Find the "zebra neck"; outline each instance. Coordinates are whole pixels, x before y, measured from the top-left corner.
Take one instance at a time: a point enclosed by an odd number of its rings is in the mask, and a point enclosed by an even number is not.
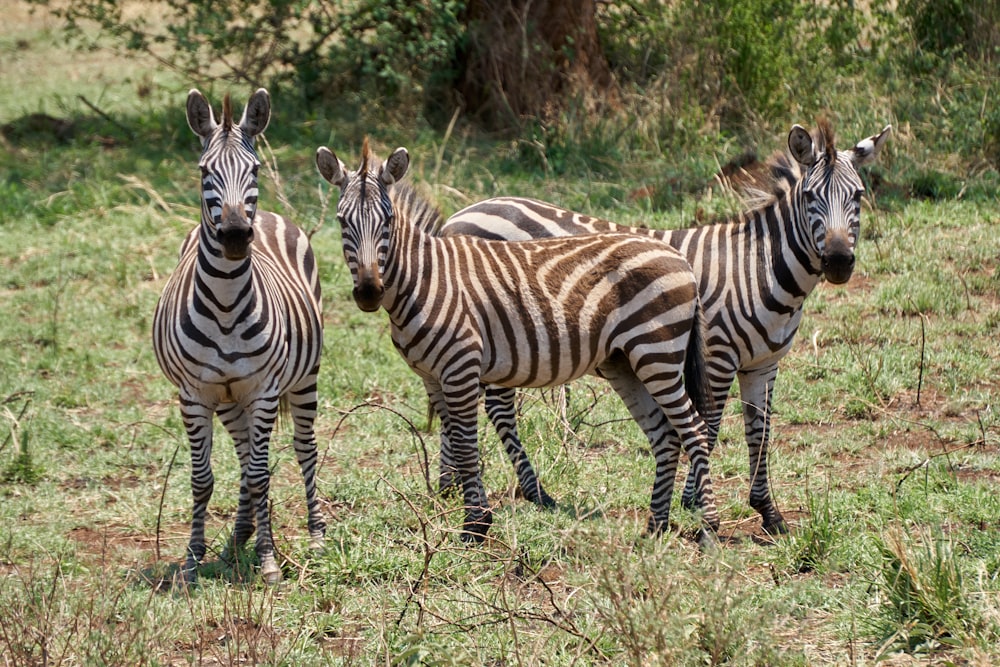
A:
[[[760,296],[770,302],[780,302],[783,309],[798,309],[821,279],[820,260],[814,246],[803,208],[799,206],[794,193],[789,193],[755,209],[740,213],[730,222],[731,248],[742,248],[755,259],[756,279]]]
[[[403,212],[397,210],[390,234],[383,278],[385,293],[383,299],[383,306],[393,321],[420,307],[420,294],[425,292],[424,284],[435,279],[436,268],[438,264],[435,260],[440,254],[439,246],[442,240],[431,235],[414,226]]]
[[[819,283],[822,276],[819,255],[816,251],[805,210],[800,204],[797,187],[790,192],[774,200],[769,205],[751,212],[752,219],[748,216],[747,226],[753,236],[752,244],[758,247],[758,257],[766,265],[772,281],[772,290],[779,290],[785,295],[780,299],[788,306],[799,307]]]
[[[195,282],[194,299],[196,304],[211,310],[220,321],[241,319],[254,310],[257,302],[253,267],[251,256],[241,260],[229,260],[223,254],[221,245],[208,234],[203,223],[200,234],[195,269]]]

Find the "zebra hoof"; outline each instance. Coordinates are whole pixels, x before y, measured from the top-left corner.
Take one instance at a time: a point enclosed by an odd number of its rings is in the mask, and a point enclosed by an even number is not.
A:
[[[198,564],[195,562],[188,561],[172,576],[171,587],[175,590],[185,590],[195,584],[197,580],[197,572]]]
[[[702,528],[698,531],[697,540],[699,550],[704,553],[710,553],[716,551],[718,548],[720,543],[716,531],[707,527],[706,528]]]
[[[771,536],[787,535],[789,533],[789,529],[785,521],[780,517],[773,521],[764,523],[763,523],[762,527],[765,533]]]
[[[537,493],[529,495],[525,494],[528,500],[541,508],[550,510],[552,509],[556,509],[558,504],[544,489],[539,486]]]
[[[320,534],[318,535],[312,535],[309,542],[309,550],[314,553],[322,552],[325,548],[325,534]]]
[[[493,522],[492,512],[487,511],[477,518],[468,517],[463,525],[462,540],[467,543],[472,543],[479,544],[483,542]]]
[[[651,516],[648,521],[647,526],[647,533],[650,537],[657,538],[661,537],[670,530],[669,519],[658,519],[655,517]]]
[[[266,585],[270,587],[278,585],[282,579],[281,571],[275,560],[273,558],[265,559],[261,566],[261,576]]]

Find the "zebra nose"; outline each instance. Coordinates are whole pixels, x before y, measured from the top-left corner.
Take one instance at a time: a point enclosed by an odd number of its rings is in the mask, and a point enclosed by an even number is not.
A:
[[[359,267],[357,280],[352,293],[355,302],[362,311],[371,312],[379,309],[384,293],[384,287],[377,267],[373,265]]]
[[[249,248],[254,236],[252,224],[241,211],[224,203],[221,222],[217,230],[217,236],[223,247],[223,252],[227,259],[237,260],[246,258],[249,253]]]
[[[821,260],[821,266],[825,279],[833,284],[842,284],[847,282],[851,277],[856,260],[854,251],[848,239],[842,235],[836,235],[828,240],[827,246]]]

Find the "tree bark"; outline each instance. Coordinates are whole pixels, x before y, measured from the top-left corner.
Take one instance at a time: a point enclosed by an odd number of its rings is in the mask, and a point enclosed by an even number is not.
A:
[[[467,38],[464,50],[458,54],[458,67],[454,88],[467,112],[487,127],[494,129],[517,128],[525,118],[549,119],[571,104],[585,103],[591,112],[616,103],[617,98],[614,80],[598,39],[595,0],[469,0],[466,18]]]

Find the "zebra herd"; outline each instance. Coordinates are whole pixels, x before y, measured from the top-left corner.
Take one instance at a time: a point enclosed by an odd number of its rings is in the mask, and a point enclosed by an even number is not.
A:
[[[821,122],[815,136],[796,124],[788,137],[789,155],[770,162],[773,189],[758,206],[719,223],[672,231],[627,228],[533,200],[503,197],[473,204],[447,220],[405,180],[410,155],[402,147],[380,162],[365,140],[358,169],[351,171],[326,147],[318,148],[315,161],[322,177],[340,190],[337,214],[356,304],[364,311],[387,310],[394,346],[422,381],[441,424],[440,489],[460,491],[464,506],[463,540],[482,541],[493,520],[480,474],[477,420],[479,398],[485,390],[486,413],[503,441],[526,498],[543,506],[556,504],[543,487],[517,434],[514,388],[554,386],[591,373],[607,380],[649,439],[656,463],[647,529],[655,535],[667,527],[676,469],[682,448],[691,463],[681,502],[700,511],[702,542],[711,542],[719,524],[708,467],[730,385],[739,380],[750,463],[750,504],[761,514],[765,531],[778,534],[788,529],[772,498],[767,473],[770,406],[778,362],[790,349],[806,297],[822,279],[843,284],[852,273],[864,189],[856,169],[876,159],[891,128],[838,152],[830,125]],[[281,579],[270,528],[268,445],[280,408],[288,408],[294,423],[294,446],[305,484],[311,547],[322,548],[325,528],[315,494],[317,381],[322,345],[322,304],[315,259],[306,234],[276,214],[256,210],[258,159],[252,142],[268,125],[271,101],[263,88],[254,93],[237,123],[226,95],[220,123],[203,95],[192,89],[187,102],[188,124],[201,139],[202,221],[183,242],[178,266],[166,284],[154,316],[152,344],[163,372],[179,388],[181,413],[191,447],[193,516],[182,580],[191,583],[206,552],[203,524],[214,483],[211,469],[212,421],[216,413],[233,438],[241,468],[239,508],[227,551],[241,546],[255,532],[262,577],[270,584]]]

